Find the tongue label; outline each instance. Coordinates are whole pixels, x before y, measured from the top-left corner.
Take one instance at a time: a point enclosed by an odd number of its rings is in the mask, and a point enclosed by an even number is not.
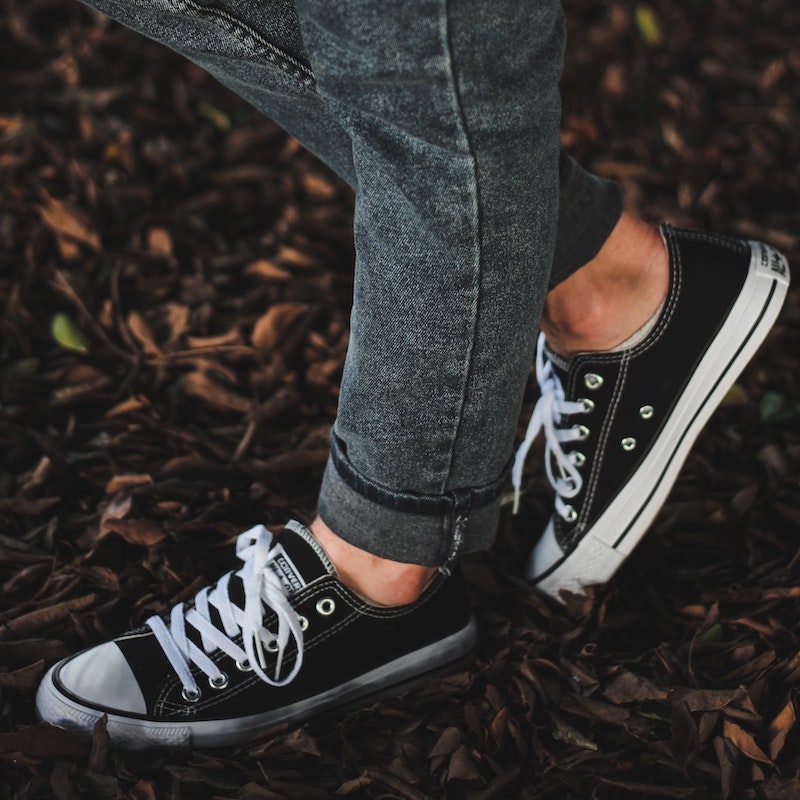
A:
[[[275,574],[289,593],[295,593],[307,585],[296,566],[283,548],[281,544],[277,544],[272,549],[272,558],[269,565]]]

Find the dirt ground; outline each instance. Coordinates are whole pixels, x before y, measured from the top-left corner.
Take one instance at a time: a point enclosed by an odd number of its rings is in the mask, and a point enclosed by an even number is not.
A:
[[[795,799],[800,793],[796,692],[800,682],[800,456],[798,371],[800,298],[793,290],[772,334],[701,436],[652,532],[612,584],[560,607],[529,589],[519,567],[550,512],[546,480],[533,466],[520,516],[504,515],[497,547],[464,563],[483,642],[474,668],[335,721],[270,731],[242,748],[136,756],[111,747],[102,727],[86,738],[35,722],[34,691],[47,665],[68,653],[110,637],[191,594],[232,565],[232,542],[245,527],[311,518],[336,407],[352,285],[352,198],[348,189],[286,135],[189,63],[66,0],[7,0],[0,14],[0,297],[0,799],[316,798],[592,798]],[[792,0],[676,0],[660,3],[566,1],[571,40],[563,85],[563,145],[590,169],[623,182],[628,208],[646,217],[770,240],[800,266],[800,7]]]

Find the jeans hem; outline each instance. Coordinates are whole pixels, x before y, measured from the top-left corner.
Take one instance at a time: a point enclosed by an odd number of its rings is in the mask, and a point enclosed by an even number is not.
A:
[[[334,441],[331,448],[331,455],[323,477],[318,509],[321,518],[336,534],[350,543],[377,556],[401,562],[446,567],[462,554],[488,549],[493,544],[499,518],[500,497],[509,476],[506,469],[498,480],[485,487],[460,489],[441,495],[433,495],[394,491],[378,485],[357,473]]]

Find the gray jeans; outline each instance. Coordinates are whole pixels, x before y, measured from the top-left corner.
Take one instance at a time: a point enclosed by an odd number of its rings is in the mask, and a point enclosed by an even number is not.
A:
[[[189,57],[289,131],[355,188],[355,285],[350,344],[342,379],[339,409],[319,500],[320,515],[336,533],[359,547],[394,560],[432,565],[446,564],[461,553],[489,547],[494,534],[545,292],[594,256],[620,216],[619,187],[589,175],[559,150],[559,81],[565,35],[559,0],[176,0],[88,0],[92,6]]]

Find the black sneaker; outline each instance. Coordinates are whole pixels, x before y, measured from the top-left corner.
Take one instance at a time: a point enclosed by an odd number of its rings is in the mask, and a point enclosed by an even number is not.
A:
[[[192,603],[175,605],[167,616],[150,618],[144,627],[59,662],[47,673],[37,693],[36,706],[42,720],[90,734],[97,720],[107,713],[109,734],[115,742],[127,748],[206,747],[240,743],[277,723],[302,721],[326,713],[361,706],[377,698],[396,693],[431,674],[460,668],[472,654],[476,643],[476,630],[469,609],[462,577],[438,575],[416,603],[397,607],[376,607],[360,599],[337,579],[333,566],[311,533],[297,522],[290,522],[275,539],[262,525],[240,535],[236,549],[245,566],[198,592]]]
[[[642,341],[622,351],[580,353],[567,361],[552,353],[541,336],[536,371],[542,392],[514,467],[514,482],[518,497],[522,464],[533,439],[543,426],[546,438],[546,471],[556,491],[555,511],[528,564],[527,576],[542,590],[557,598],[560,588],[577,591],[586,585],[607,582],[641,539],[666,498],[697,435],[771,329],[784,300],[790,279],[786,259],[773,248],[758,242],[745,242],[701,232],[675,229],[665,224],[661,229],[671,260],[671,286],[656,325]]]

